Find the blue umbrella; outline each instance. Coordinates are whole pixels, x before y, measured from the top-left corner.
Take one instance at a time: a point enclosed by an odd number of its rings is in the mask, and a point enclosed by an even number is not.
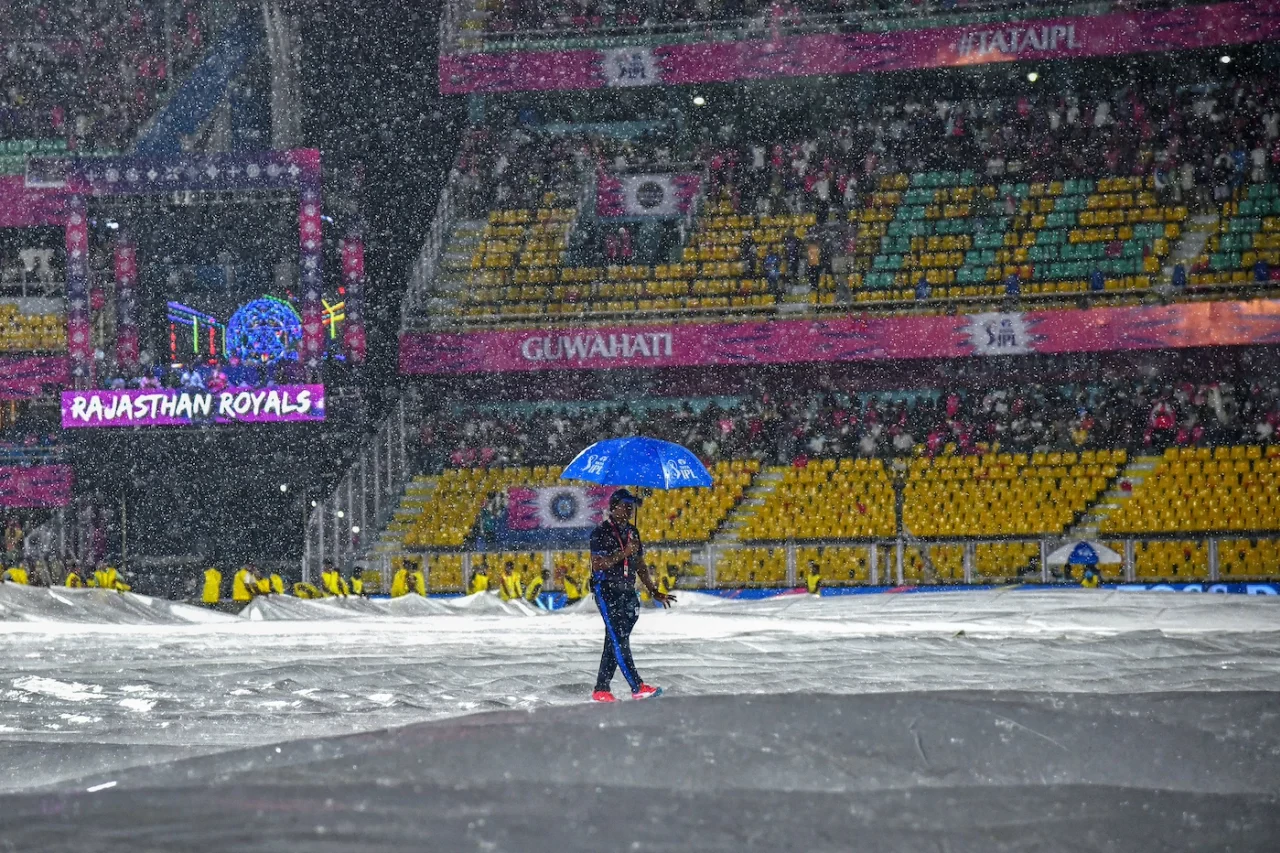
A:
[[[583,480],[601,485],[631,486],[662,489],[689,487],[710,487],[713,483],[712,477],[704,465],[688,449],[673,443],[641,436],[600,441],[581,451],[560,475],[562,479]]]
[[[1099,564],[1114,564],[1122,562],[1122,557],[1115,551],[1099,543],[1086,541],[1080,541],[1075,543],[1068,543],[1048,555],[1047,560],[1048,565],[1062,565],[1066,564],[1091,566]]]

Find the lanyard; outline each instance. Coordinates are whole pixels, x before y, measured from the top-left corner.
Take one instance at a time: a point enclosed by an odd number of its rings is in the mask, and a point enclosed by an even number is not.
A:
[[[611,529],[620,547],[620,552],[625,550],[630,538],[630,530],[628,530],[625,538],[620,534],[618,525],[611,521],[610,523]],[[623,569],[629,569],[629,558],[624,557],[623,562]]]

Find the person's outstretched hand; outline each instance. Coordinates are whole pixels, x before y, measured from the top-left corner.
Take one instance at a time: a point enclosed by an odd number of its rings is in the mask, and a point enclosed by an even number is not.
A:
[[[658,592],[652,593],[652,598],[657,602],[662,605],[663,608],[667,608],[676,603],[676,597],[670,594]]]

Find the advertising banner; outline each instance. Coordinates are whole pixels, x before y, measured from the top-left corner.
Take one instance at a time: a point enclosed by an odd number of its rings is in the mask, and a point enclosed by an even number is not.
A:
[[[299,217],[299,231],[302,329],[301,357],[308,368],[316,368],[323,357],[326,342],[322,292],[322,272],[323,250],[321,196],[319,175],[308,173],[301,177]]]
[[[128,236],[122,233],[118,239],[115,251],[115,273],[117,312],[117,331],[116,354],[118,365],[130,369],[138,364],[139,354],[137,283],[137,265],[136,246]]]
[[[1088,16],[978,24],[884,33],[866,32],[832,33],[605,50],[513,51],[442,54],[439,61],[442,94],[585,89],[627,86],[674,85],[961,66],[1018,60],[1049,60],[1203,48],[1263,42],[1280,38],[1280,0],[1245,0],[1234,2]]]
[[[73,468],[69,465],[44,465],[31,467],[0,466],[0,508],[51,508],[67,506],[70,502],[73,482]]]
[[[401,336],[400,369],[403,374],[450,374],[579,369],[604,369],[829,362],[1161,349],[1280,343],[1280,299],[1242,302],[1203,302],[1156,306],[966,315],[813,319],[727,323],[695,323],[585,329],[533,329],[444,334],[412,333]]]
[[[163,194],[169,192],[223,192],[292,190],[320,180],[321,162],[319,149],[291,149],[240,153],[186,153],[180,155],[89,157],[79,159],[63,157],[31,158],[28,162],[26,186],[66,187],[64,191],[98,197]]]
[[[597,184],[597,214],[602,217],[675,217],[687,212],[698,192],[701,180],[699,175],[692,173],[656,174],[601,175]]]
[[[77,194],[68,197],[66,223],[64,228],[66,253],[67,337],[72,375],[79,380],[85,379],[91,372],[93,347],[91,335],[88,224],[87,202],[84,196]]]
[[[69,360],[65,357],[45,356],[29,356],[25,357],[0,357],[0,400],[27,399],[32,398],[67,384],[70,376]]]
[[[364,289],[366,282],[364,262],[365,248],[361,231],[353,228],[339,245],[342,262],[342,279],[345,289],[344,307],[345,321],[343,336],[343,349],[351,364],[363,364],[366,356],[366,337],[364,323]]]
[[[27,186],[23,175],[0,176],[0,228],[24,228],[63,225],[66,213],[66,192],[60,189],[44,189]]]
[[[213,424],[297,422],[325,420],[324,385],[282,385],[260,388],[232,387],[219,391],[183,389],[138,389],[63,391],[61,402],[62,428],[181,426]]]

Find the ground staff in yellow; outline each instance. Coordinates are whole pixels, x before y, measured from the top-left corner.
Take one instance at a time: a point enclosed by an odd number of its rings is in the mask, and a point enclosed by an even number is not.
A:
[[[104,564],[98,567],[88,585],[103,589],[109,589],[123,592],[128,591],[132,588],[122,580],[115,568]]]
[[[575,571],[568,571],[563,578],[563,588],[568,602],[572,603],[581,600],[584,594],[585,585]]]
[[[404,565],[394,574],[391,592],[391,598],[401,597],[412,592],[425,597],[425,578],[421,569],[411,569]]]
[[[534,576],[525,590],[524,596],[526,600],[532,603],[536,603],[538,598],[544,587],[545,582],[543,573]]]
[[[252,600],[258,590],[256,575],[251,567],[245,565],[233,576],[232,601],[245,602]]]
[[[480,566],[472,576],[469,586],[468,593],[473,594],[489,591],[489,581],[486,570],[484,566]]]
[[[508,601],[522,598],[524,590],[520,576],[516,573],[512,562],[506,562],[501,579],[500,596],[503,601]]]
[[[815,595],[819,594],[819,589],[821,581],[821,574],[816,562],[810,561],[805,579],[806,583],[807,591],[811,594]]]
[[[0,577],[0,581],[9,582],[20,585],[29,585],[28,573],[25,569],[19,566],[14,566],[4,570]]]
[[[326,561],[322,573],[322,580],[323,590],[327,597],[344,597],[350,595],[350,587],[330,561]]]
[[[221,592],[222,574],[216,567],[210,567],[204,571],[204,582],[202,592],[202,602],[205,604],[217,604],[221,598]]]

